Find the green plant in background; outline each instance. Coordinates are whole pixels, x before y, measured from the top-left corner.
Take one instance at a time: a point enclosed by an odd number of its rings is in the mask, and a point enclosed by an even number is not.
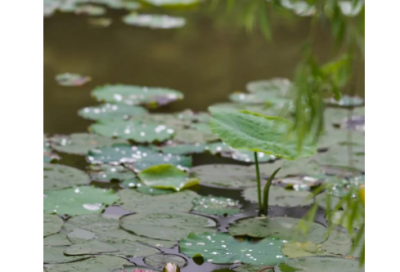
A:
[[[250,151],[254,152],[255,162],[256,166],[259,213],[267,215],[268,205],[268,196],[269,188],[275,175],[279,170],[278,168],[270,177],[264,189],[264,202],[261,198],[261,186],[259,166],[257,152],[261,152],[285,159],[292,160],[313,155],[317,150],[316,144],[310,139],[305,140],[300,151],[297,147],[297,140],[296,135],[290,132],[291,122],[283,118],[279,117],[266,116],[261,114],[244,110],[238,111],[227,109],[210,107],[209,109],[212,115],[210,122],[210,127],[213,132],[220,137],[222,141],[236,149]]]

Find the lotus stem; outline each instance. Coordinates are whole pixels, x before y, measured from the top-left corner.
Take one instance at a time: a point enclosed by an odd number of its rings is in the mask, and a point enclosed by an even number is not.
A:
[[[262,206],[261,193],[261,185],[260,176],[259,165],[257,152],[254,152],[254,158],[256,167],[257,183],[258,202],[259,210],[259,215],[261,215],[263,210]]]
[[[263,197],[263,212],[266,216],[268,215],[269,197],[269,191],[270,187],[272,184],[273,179],[274,179],[276,174],[278,173],[281,168],[277,168],[269,178],[264,188]]]

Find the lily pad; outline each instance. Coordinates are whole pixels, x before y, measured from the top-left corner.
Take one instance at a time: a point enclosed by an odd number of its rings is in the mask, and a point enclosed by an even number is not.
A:
[[[211,142],[218,140],[218,137],[214,135],[211,131],[207,131],[199,129],[195,129],[191,128],[192,129],[183,129],[177,130],[174,136],[174,141],[182,143],[193,144],[200,144],[204,143]]]
[[[204,123],[208,124],[211,116],[210,115],[208,112],[193,112],[192,110],[188,109],[176,114],[177,118],[182,120],[186,120],[191,122]]]
[[[274,94],[270,92],[259,92],[247,94],[248,93],[242,93],[238,92],[240,93],[234,93],[229,96],[230,100],[236,103],[255,104],[264,104],[268,106],[269,107],[274,106],[272,107],[282,108],[289,103],[291,101],[287,99],[282,97],[278,97]]]
[[[282,118],[265,116],[256,113],[245,111],[236,111],[210,108],[212,115],[210,123],[211,130],[220,137],[222,141],[236,149],[258,152],[263,152],[272,155],[290,160],[294,160],[299,158],[313,155],[317,149],[316,145],[310,140],[305,140],[300,152],[297,148],[297,138],[288,132],[292,123]]]
[[[64,254],[64,250],[68,247],[61,246],[53,247],[48,246],[44,246],[43,251],[43,262],[47,264],[57,264],[73,262],[80,260],[88,259],[91,256],[69,256]]]
[[[208,227],[213,227],[216,225],[214,221],[205,217],[192,214],[178,213],[174,212],[170,213],[165,212],[163,213],[155,212],[157,213],[142,213],[125,216],[120,219],[120,226],[124,229],[132,232],[138,235],[168,241],[177,241],[187,236],[191,232],[213,232],[214,230]]]
[[[157,254],[155,255],[149,256],[144,259],[144,262],[151,267],[162,269],[167,263],[173,263],[180,267],[181,268],[185,266],[187,261],[183,258],[177,255],[169,254]]]
[[[364,146],[352,145],[351,147],[344,145],[339,145],[331,147],[327,152],[320,153],[316,155],[316,159],[318,163],[325,166],[336,167],[349,168],[353,168],[357,169],[361,172],[365,171],[365,153]]]
[[[278,186],[271,186],[269,190],[270,196],[269,201],[269,205],[274,206],[288,207],[305,206],[309,205],[313,203],[312,194],[306,191],[298,191],[286,189]],[[257,192],[257,188],[248,188],[245,190],[243,195],[245,199],[254,202],[258,202]],[[263,191],[262,194],[263,196]]]
[[[109,137],[115,137],[123,139],[132,140],[138,143],[143,143],[162,142],[169,139],[173,136],[174,130],[164,125],[153,123],[145,123],[138,121],[101,121],[90,126],[89,129],[91,131],[102,136]]]
[[[51,140],[52,148],[60,152],[79,155],[86,155],[89,150],[97,147],[110,146],[114,144],[121,144],[126,143],[126,140],[118,139],[113,139],[106,137],[100,136],[95,134],[83,133],[75,133],[70,135],[57,135],[52,137]]]
[[[92,16],[100,16],[105,14],[106,12],[106,8],[101,6],[86,4],[88,5],[79,5],[75,10],[75,14],[81,15],[79,14],[84,14]]]
[[[64,223],[64,221],[60,217],[56,215],[44,214],[43,217],[43,224],[44,228],[43,235],[45,237],[59,232],[61,229]]]
[[[194,206],[193,211],[199,213],[210,215],[232,215],[240,213],[240,206],[239,202],[229,198],[221,197],[208,196],[208,197],[203,196],[195,199],[193,201]]]
[[[153,6],[161,7],[176,8],[183,7],[187,7],[196,5],[200,3],[200,0],[139,0],[147,4],[149,4]]]
[[[89,176],[84,172],[80,170],[68,166],[51,164],[45,164],[43,170],[44,178],[43,176],[44,188],[45,191],[56,190],[62,189],[79,185],[89,184],[90,182]]]
[[[152,195],[156,196],[157,195],[161,195],[175,193],[176,191],[172,189],[159,189],[148,186],[143,185],[139,185],[136,190],[141,193],[144,194]]]
[[[43,161],[46,165],[46,163],[50,163],[56,160],[59,160],[60,158],[57,154],[53,153],[53,152],[50,147],[49,139],[45,138],[43,142]]]
[[[345,271],[348,272],[363,272],[364,268],[359,268],[359,262],[357,261],[342,258],[326,257],[305,257],[307,258],[289,259],[283,263],[276,265],[274,269],[277,272],[303,271],[306,272],[322,272],[320,271],[329,272]]]
[[[103,85],[105,86],[98,87],[92,91],[92,95],[99,101],[104,101],[110,103],[121,103],[131,105],[161,106],[177,100],[183,99],[183,94],[178,91],[166,88],[151,87],[147,87],[131,85]],[[129,15],[124,17],[124,21],[138,22],[139,24],[142,20],[142,24],[151,24],[152,18],[145,15]]]
[[[246,88],[249,92],[253,93],[264,92],[272,92],[278,95],[283,97],[287,95],[289,90],[290,89],[292,85],[291,81],[285,78],[271,78],[273,79],[266,80],[262,80],[254,81],[247,83]]]
[[[90,163],[97,164],[111,164],[115,165],[120,164],[129,164],[134,163],[151,154],[156,153],[153,149],[143,146],[134,146],[127,144],[113,144],[115,145],[92,149],[88,153],[87,159]]]
[[[205,165],[194,167],[190,169],[190,173],[192,174],[200,180],[201,184],[205,184],[220,187],[227,188],[244,188],[256,185],[256,178],[254,172],[251,168],[245,166],[224,164],[211,164],[209,165]]]
[[[184,26],[186,22],[184,18],[178,17],[174,17],[165,15],[151,14],[136,14],[132,13],[123,17],[123,21],[125,24],[142,27],[148,27],[154,29],[168,29],[179,28]]]
[[[140,181],[137,177],[133,179],[127,179],[122,181],[121,184],[123,187],[128,188],[135,188],[139,186],[142,187],[148,187],[146,186],[142,186]]]
[[[121,207],[127,210],[138,213],[147,212],[187,212],[191,210],[193,206],[192,202],[194,198],[198,196],[195,192],[187,190],[171,194],[157,195],[154,196],[146,194],[140,193],[132,189],[124,189],[117,192],[121,199]]]
[[[46,246],[67,246],[72,244],[68,239],[66,235],[66,233],[58,233],[48,236],[46,236],[43,240],[43,245]]]
[[[259,272],[259,270],[263,269],[262,272],[274,272],[273,269],[264,269],[262,268],[265,268],[265,265],[255,265],[247,264],[243,264],[238,267],[234,269],[233,270],[233,271],[240,272]]]
[[[125,266],[133,265],[134,264],[122,258],[111,256],[102,255],[98,256],[94,256],[89,258],[86,257],[86,260],[66,264],[62,264],[46,267],[46,272],[74,272],[78,271],[83,272],[108,272],[118,268],[121,271],[123,271]],[[74,257],[68,257],[71,258],[77,258],[76,256]],[[80,256],[81,258],[84,256]]]
[[[201,153],[205,152],[206,148],[206,144],[178,144],[176,145],[170,145],[162,147],[160,149],[163,153],[167,153],[177,155],[184,155],[188,154]]]
[[[320,224],[303,221],[299,219],[288,217],[276,217],[272,218],[250,218],[241,220],[230,226],[229,233],[234,236],[248,236],[257,238],[261,238],[273,236],[278,237],[285,240],[308,241],[308,240],[314,243],[320,243],[326,240],[326,228]],[[309,227],[310,230],[306,235],[296,231],[297,224],[301,221],[305,224],[312,224]]]
[[[72,87],[77,86],[81,86],[91,81],[91,78],[87,76],[83,76],[78,74],[68,73],[63,73],[65,74],[60,74],[55,77],[56,80],[59,85],[64,86]]]
[[[191,257],[202,256],[207,262],[221,264],[235,263],[239,262],[258,265],[274,265],[287,259],[286,258],[281,251],[284,242],[276,238],[270,238],[264,239],[257,243],[252,243],[248,241],[239,242],[227,234],[223,233],[213,233],[215,234],[206,233],[198,234],[190,233],[188,237],[180,241],[180,251],[185,254]]]
[[[329,105],[334,105],[344,107],[353,107],[362,106],[364,105],[364,101],[362,98],[358,97],[352,97],[347,95],[343,95],[341,99],[338,101],[337,101],[333,98],[328,99],[324,102]]]
[[[79,244],[74,244],[70,246],[65,249],[64,254],[76,256],[77,255],[94,255],[102,253],[109,253],[116,252],[119,250],[118,249],[111,245],[106,243],[95,240],[93,240],[88,242]]]
[[[94,213],[100,213],[106,206],[118,201],[119,197],[111,190],[107,190],[88,186],[86,187],[79,187],[66,189],[55,191],[44,191],[44,213],[54,213],[62,215],[66,214],[71,215],[89,214]]]
[[[106,103],[98,106],[88,107],[82,108],[84,109],[79,110],[78,114],[82,117],[86,119],[93,120],[105,120],[103,121],[112,120],[124,120],[128,119],[133,116],[140,116],[148,114],[148,111],[144,108],[139,106],[135,106],[124,104],[114,104]]]
[[[187,169],[191,167],[192,165],[192,158],[189,156],[175,155],[169,154],[155,153],[151,153],[146,156],[145,156],[132,165],[132,168],[136,171],[140,171],[146,169],[150,167],[166,164],[174,165],[175,166],[181,169]]]
[[[91,179],[96,181],[103,182],[108,182],[112,181],[117,180],[117,181],[132,180],[136,179],[136,174],[132,171],[122,166],[116,165],[91,165],[90,168],[89,172]]]
[[[318,185],[322,183],[326,180],[329,179],[329,176],[321,175],[317,175],[313,176],[295,176],[284,178],[276,179],[272,182],[275,184],[281,184],[285,186],[285,188],[290,188],[296,191],[309,191],[312,187],[316,187]]]
[[[180,191],[184,189],[195,185],[199,183],[199,181],[197,178],[193,178],[187,177],[186,173],[173,165],[167,164],[163,164],[161,165],[153,166],[141,171],[139,174],[139,177],[144,184],[155,188],[164,189],[173,189],[177,191]]]
[[[153,113],[151,114],[150,114],[138,117],[132,117],[128,120],[135,121],[140,121],[146,123],[156,123],[162,125],[164,125],[175,130],[176,131],[187,128],[192,124],[191,120],[180,118],[175,114],[157,113]]]

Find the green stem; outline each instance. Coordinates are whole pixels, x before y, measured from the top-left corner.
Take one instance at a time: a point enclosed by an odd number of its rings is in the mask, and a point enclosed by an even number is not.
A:
[[[263,208],[261,197],[261,186],[260,175],[259,168],[258,157],[257,152],[254,152],[254,158],[256,167],[257,181],[257,187],[258,197],[259,215],[263,214],[262,213],[262,206]]]
[[[268,215],[269,196],[269,190],[273,180],[274,179],[276,174],[280,171],[281,168],[277,168],[269,178],[264,188],[263,197],[263,211],[266,216]]]

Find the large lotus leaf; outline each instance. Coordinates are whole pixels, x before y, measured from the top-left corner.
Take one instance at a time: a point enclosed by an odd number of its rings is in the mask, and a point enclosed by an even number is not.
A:
[[[138,236],[125,231],[125,230],[120,229],[118,219],[105,217],[104,215],[92,214],[90,215],[82,215],[70,218],[65,224],[65,228],[68,232],[68,238],[74,242],[83,242],[97,239],[103,242],[110,243],[122,250],[122,244],[128,243],[132,246],[124,251],[130,250],[132,253],[133,245],[140,249],[140,246],[137,242],[159,247],[172,247],[176,242],[157,240],[145,237]],[[141,250],[150,250],[147,248],[141,248]]]
[[[116,165],[91,165],[90,168],[89,172],[91,179],[96,181],[103,182],[109,182],[115,180],[121,181],[128,180],[133,180],[136,178],[136,174],[131,170],[122,166]]]
[[[347,95],[343,95],[339,101],[338,99],[338,101],[333,98],[327,99],[325,101],[326,104],[331,105],[335,105],[343,107],[355,107],[362,106],[364,105],[364,101],[362,98],[358,97],[352,97]]]
[[[249,92],[253,93],[264,92],[268,92],[275,93],[276,95],[284,97],[288,94],[288,92],[292,85],[290,81],[291,80],[289,80],[285,78],[271,78],[273,79],[266,80],[262,80],[254,81],[247,83],[246,88]]]
[[[62,189],[79,185],[84,185],[90,183],[89,176],[84,172],[80,170],[68,166],[51,164],[45,164],[43,170],[44,178],[43,176],[44,187],[43,185],[45,191]]]
[[[196,5],[201,2],[199,1],[201,0],[138,0],[140,1],[153,6],[162,7],[176,8],[183,7],[187,7],[191,6]]]
[[[231,215],[236,214],[240,212],[240,205],[238,201],[229,198],[221,197],[207,196],[203,196],[195,199],[193,201],[194,206],[193,211],[199,213],[210,215]]]
[[[185,266],[187,261],[183,258],[177,255],[169,254],[157,254],[155,255],[149,256],[144,259],[144,262],[151,267],[162,269],[167,263],[173,263],[181,268]]]
[[[307,258],[289,259],[283,263],[276,265],[274,269],[277,272],[290,272],[294,271],[315,272],[322,272],[320,271],[329,272],[345,271],[348,272],[364,272],[364,268],[360,268],[358,261],[341,258],[327,257],[305,257]]]
[[[103,101],[111,103],[122,103],[130,105],[137,105],[142,104],[151,106],[164,105],[183,98],[183,93],[168,88],[146,87],[131,85],[106,85],[104,86],[98,87],[92,91],[92,95],[99,101]],[[159,24],[164,22],[163,19],[168,25],[168,16],[164,17],[160,16],[153,17],[150,15],[132,15],[124,16],[124,22],[128,24],[150,25],[155,21]],[[156,19],[161,18],[160,22]]]
[[[192,159],[190,156],[174,155],[170,154],[154,153],[150,153],[146,156],[143,156],[140,160],[133,164],[132,168],[133,167],[135,171],[140,171],[146,169],[150,167],[164,164],[168,164],[176,166],[181,169],[187,169],[191,167],[192,165]]]
[[[155,151],[151,148],[143,146],[132,146],[128,144],[114,144],[116,145],[93,149],[88,152],[87,160],[91,163],[96,164],[127,164],[134,163],[147,156],[150,154],[155,154]]]
[[[320,153],[316,156],[316,160],[317,160],[319,164],[326,166],[335,167],[339,167],[348,168],[348,167],[357,169],[360,171],[365,171],[365,153],[364,146],[352,145],[351,146],[345,145],[341,145],[331,147],[327,152]]]
[[[43,235],[44,237],[48,236],[52,234],[58,233],[61,229],[64,223],[62,219],[59,216],[55,215],[44,214],[43,217],[43,228],[44,226]]]
[[[121,205],[124,209],[138,213],[147,212],[187,212],[191,210],[193,206],[192,202],[194,198],[198,196],[195,192],[187,190],[171,194],[159,195],[154,196],[140,193],[132,189],[123,189],[118,192],[121,199]]]
[[[187,177],[186,173],[173,165],[167,164],[161,164],[163,165],[158,165],[147,168],[141,171],[138,176],[145,185],[161,189],[173,189],[179,191],[190,187],[195,185],[199,183],[199,180],[197,178],[193,178]]]
[[[201,232],[213,232],[214,230],[208,227],[213,227],[216,225],[214,221],[205,217],[192,214],[178,213],[157,212],[153,213],[142,213],[125,216],[120,219],[120,226],[124,229],[132,232],[138,235],[168,241],[176,241],[186,237],[189,233],[194,232],[198,233]]]
[[[163,153],[167,153],[177,155],[181,155],[197,153],[201,153],[205,152],[206,148],[206,144],[178,144],[174,145],[170,145],[159,148]]]
[[[54,247],[48,246],[44,246],[43,249],[43,262],[47,264],[58,264],[63,263],[74,262],[79,260],[83,260],[88,258],[91,256],[69,256],[64,254],[64,250],[68,247],[60,246]]]
[[[255,265],[247,264],[243,264],[238,267],[234,269],[233,270],[233,271],[238,272],[258,272],[263,268],[265,268],[265,265]],[[266,272],[274,272],[272,268],[270,269],[264,269],[261,271]]]
[[[139,143],[143,143],[162,142],[169,139],[173,136],[174,130],[166,126],[155,123],[144,123],[140,121],[101,121],[97,123],[90,126],[89,130],[100,135],[107,137],[117,137],[123,139],[132,140]]]
[[[66,246],[71,245],[71,243],[68,239],[66,233],[58,233],[45,237],[43,240],[43,245],[46,246]]]
[[[314,243],[320,243],[326,240],[326,229],[323,225],[316,223],[312,223],[299,219],[288,217],[276,217],[272,218],[250,218],[241,220],[229,227],[229,233],[234,236],[248,236],[257,238],[261,238],[273,236],[286,240],[306,241],[308,240]],[[299,221],[308,225],[310,231],[306,235],[297,230]]]
[[[117,248],[109,244],[97,240],[93,240],[85,243],[75,244],[74,244],[68,247],[64,250],[64,254],[76,256],[77,255],[94,255],[102,253],[111,253],[116,252],[119,250]]]
[[[144,108],[139,106],[135,106],[124,104],[114,104],[106,103],[98,106],[88,107],[82,108],[84,109],[79,110],[78,114],[82,117],[86,119],[93,120],[125,120],[133,116],[140,116],[148,114],[148,111]]]
[[[190,169],[190,173],[194,174],[198,178],[202,184],[206,184],[220,187],[239,188],[243,188],[253,186],[257,183],[256,182],[255,171],[250,168],[245,166],[224,164],[211,164],[209,165],[204,165],[195,167]]]
[[[236,149],[240,149],[257,152],[263,152],[272,155],[290,160],[294,160],[299,158],[313,155],[317,149],[316,145],[310,140],[306,139],[300,151],[299,152],[297,146],[298,142],[294,134],[289,133],[291,123],[283,118],[277,117],[270,117],[247,111],[236,111],[210,108],[213,117],[210,122],[210,126],[213,132],[219,136],[222,141]]]
[[[122,258],[118,257],[104,255],[95,256],[91,257],[86,260],[82,261],[65,264],[62,264],[46,267],[47,272],[78,272],[76,271],[83,272],[109,272],[115,269],[119,269],[119,271],[123,271],[125,266],[133,265],[134,264]]]
[[[180,241],[180,251],[185,254],[191,257],[202,256],[207,262],[225,264],[239,262],[260,265],[274,265],[285,260],[286,258],[281,251],[284,241],[277,238],[270,238],[264,239],[257,243],[251,243],[247,241],[241,242],[236,241],[234,238],[224,233],[217,233],[213,234],[207,233],[198,234],[190,233],[188,237]]]
[[[142,27],[148,27],[154,29],[166,29],[179,28],[184,26],[186,22],[184,18],[178,17],[174,17],[165,15],[151,14],[137,14],[133,13],[123,17],[123,22],[129,25],[137,26]],[[173,90],[164,91],[163,88],[164,93],[158,95],[158,98],[153,98],[154,102],[161,105],[167,104],[170,102],[183,98],[182,94],[175,91],[173,92],[175,93],[169,92]]]
[[[75,215],[96,213],[100,213],[105,207],[105,205],[109,205],[119,200],[119,197],[111,190],[106,190],[89,186],[87,187],[79,187],[66,189],[55,191],[44,191],[44,213],[54,213],[62,215],[66,214],[69,215]]]
[[[110,146],[114,144],[119,144],[126,143],[126,140],[118,139],[113,139],[94,134],[84,133],[76,133],[69,135],[56,135],[51,138],[52,146],[57,151],[65,153],[81,155],[86,155],[89,150],[93,148],[106,146]]]
[[[313,202],[312,194],[308,192],[304,191],[298,191],[286,189],[278,186],[271,186],[269,190],[269,205],[274,206],[291,207],[302,206],[306,206],[312,204]],[[257,192],[257,188],[247,188],[244,192],[244,198],[250,201],[254,202],[258,202]],[[263,191],[262,194],[263,196]]]

